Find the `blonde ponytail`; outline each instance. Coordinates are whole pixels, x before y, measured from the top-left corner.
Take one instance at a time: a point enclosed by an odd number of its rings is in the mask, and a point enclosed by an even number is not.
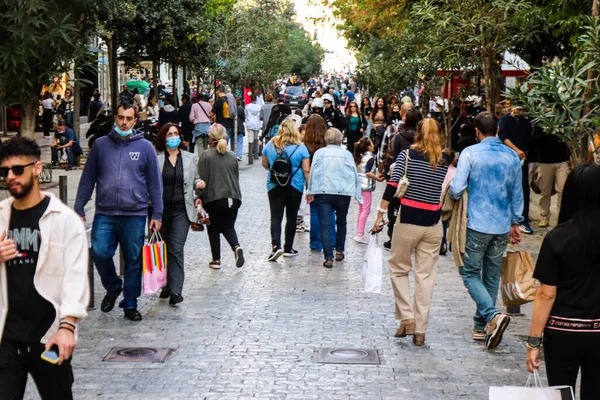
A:
[[[209,130],[209,136],[212,143],[216,143],[216,149],[217,153],[222,154],[226,154],[228,152],[226,139],[227,133],[225,127],[220,124],[213,124]]]

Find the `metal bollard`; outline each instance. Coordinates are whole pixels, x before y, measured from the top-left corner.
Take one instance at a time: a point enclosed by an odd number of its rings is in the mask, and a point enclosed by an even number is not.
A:
[[[248,165],[252,165],[254,160],[254,142],[249,142],[248,145]]]
[[[95,300],[94,277],[94,265],[92,257],[92,250],[90,246],[89,250],[88,273],[88,279],[90,290],[90,296],[88,306],[88,310],[94,310],[95,308]]]
[[[68,205],[68,201],[67,194],[68,194],[67,189],[67,176],[63,176],[65,175],[59,177],[59,197],[62,202],[67,205]]]

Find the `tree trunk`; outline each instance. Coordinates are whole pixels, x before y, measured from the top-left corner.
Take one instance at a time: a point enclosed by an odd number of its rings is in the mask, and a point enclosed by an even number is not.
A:
[[[152,77],[153,95],[157,100],[159,95],[158,86],[159,63],[159,59],[155,56],[152,61]]]
[[[27,138],[34,139],[34,135],[36,126],[36,122],[38,114],[39,100],[39,96],[40,95],[36,94],[27,101],[20,104],[21,110],[21,127],[20,132],[22,136]]]
[[[75,63],[74,70],[74,89],[73,118],[73,128],[77,141],[80,142],[80,131],[81,97],[81,93],[80,72],[78,68],[78,63]]]
[[[593,2],[592,9],[592,16],[598,17],[600,14],[600,7],[599,2],[598,0],[594,0]]]
[[[177,83],[178,77],[178,66],[176,61],[172,61],[172,93],[173,99],[175,103],[174,106],[177,107],[179,106],[178,85]]]

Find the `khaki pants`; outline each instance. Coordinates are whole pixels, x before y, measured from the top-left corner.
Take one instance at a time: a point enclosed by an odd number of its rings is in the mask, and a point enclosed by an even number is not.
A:
[[[415,332],[420,333],[425,333],[428,325],[428,318],[431,302],[433,289],[437,273],[439,254],[443,233],[441,221],[434,226],[428,227],[399,223],[395,225],[392,239],[391,254],[388,264],[391,272],[391,278],[395,299],[395,316],[397,320],[415,319]],[[410,289],[408,273],[413,269],[411,256],[414,249],[415,255],[415,269],[414,308],[410,302]]]
[[[569,173],[569,162],[562,162],[560,163],[542,163],[538,164],[539,168],[539,185],[541,193],[541,197],[539,203],[542,217],[546,218],[550,218],[550,212],[552,189],[554,188],[557,193],[558,210],[560,210],[562,198],[562,194],[565,182]]]

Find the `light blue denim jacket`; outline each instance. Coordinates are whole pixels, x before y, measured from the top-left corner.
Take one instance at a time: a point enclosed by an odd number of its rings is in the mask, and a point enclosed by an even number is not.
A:
[[[460,155],[456,174],[450,185],[450,195],[452,199],[459,199],[466,188],[468,192],[468,208],[467,212],[468,220],[467,228],[482,233],[499,235],[509,232],[511,224],[520,223],[523,219],[522,214],[524,200],[522,186],[522,172],[519,158],[513,150],[506,146],[496,136],[483,139],[479,144],[466,148]]]
[[[334,145],[329,145],[316,151],[312,162],[306,194],[311,195],[327,194],[334,195],[351,196],[356,198],[362,205],[363,201],[361,190],[361,186],[355,162],[351,154],[340,146]]]

